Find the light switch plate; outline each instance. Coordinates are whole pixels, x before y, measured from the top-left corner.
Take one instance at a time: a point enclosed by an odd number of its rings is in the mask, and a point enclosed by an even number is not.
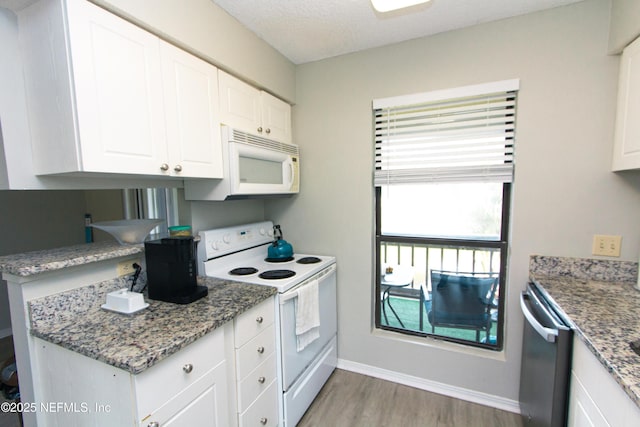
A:
[[[592,252],[593,255],[597,255],[613,257],[619,257],[621,248],[621,236],[617,235],[594,235],[593,241]]]

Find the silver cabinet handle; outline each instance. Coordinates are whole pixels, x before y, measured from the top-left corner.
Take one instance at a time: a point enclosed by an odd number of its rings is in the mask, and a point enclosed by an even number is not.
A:
[[[271,131],[270,128],[267,128],[266,131],[267,134],[270,134]]]
[[[182,167],[181,165],[177,165],[174,167],[174,171],[176,172],[180,172],[182,171]]]
[[[265,349],[263,346],[259,346],[257,349],[257,352],[261,354],[264,353]]]
[[[258,127],[257,130],[260,134],[261,133],[263,132],[263,128],[262,127]]]
[[[260,324],[263,323],[263,319],[264,320],[262,316],[258,316],[256,319],[256,322]]]
[[[262,376],[258,378],[258,382],[261,384],[264,384],[266,380],[267,379],[263,376]]]
[[[189,363],[190,364],[185,364],[183,367],[183,371],[188,374],[192,372],[193,368],[193,365]]]
[[[169,165],[167,163],[163,163],[160,167],[161,170],[163,171],[167,171],[169,169]]]
[[[269,420],[265,417],[263,417],[260,419],[260,423],[264,425],[266,425],[268,421]]]
[[[160,424],[158,422],[154,421],[148,424],[148,427],[160,427]]]

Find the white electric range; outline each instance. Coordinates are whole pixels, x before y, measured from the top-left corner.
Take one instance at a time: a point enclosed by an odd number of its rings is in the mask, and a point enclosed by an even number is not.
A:
[[[198,247],[198,271],[202,275],[251,284],[274,286],[278,290],[275,317],[275,326],[278,333],[276,349],[278,373],[280,425],[288,427],[296,425],[337,365],[336,260],[331,256],[299,254],[294,252],[292,259],[276,260],[267,259],[269,246],[273,243],[273,222],[256,223],[199,232],[200,240]],[[297,350],[296,313],[298,290],[318,280],[318,303],[320,319],[319,337],[300,351]]]

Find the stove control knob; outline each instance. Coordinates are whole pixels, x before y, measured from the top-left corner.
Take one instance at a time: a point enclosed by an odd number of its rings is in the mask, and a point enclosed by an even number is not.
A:
[[[262,237],[263,236],[266,234],[266,230],[264,228],[260,228],[259,233]]]
[[[225,234],[223,237],[223,239],[224,243],[229,244],[231,243],[231,235],[229,234]]]
[[[215,250],[219,250],[222,243],[222,241],[220,240],[214,240],[211,244],[212,249]]]

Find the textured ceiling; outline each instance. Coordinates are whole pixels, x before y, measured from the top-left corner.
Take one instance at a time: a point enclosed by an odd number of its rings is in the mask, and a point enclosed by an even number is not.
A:
[[[305,63],[339,55],[385,45],[496,20],[577,2],[583,0],[432,0],[430,3],[384,14],[375,11],[368,0],[211,0],[296,64]]]

